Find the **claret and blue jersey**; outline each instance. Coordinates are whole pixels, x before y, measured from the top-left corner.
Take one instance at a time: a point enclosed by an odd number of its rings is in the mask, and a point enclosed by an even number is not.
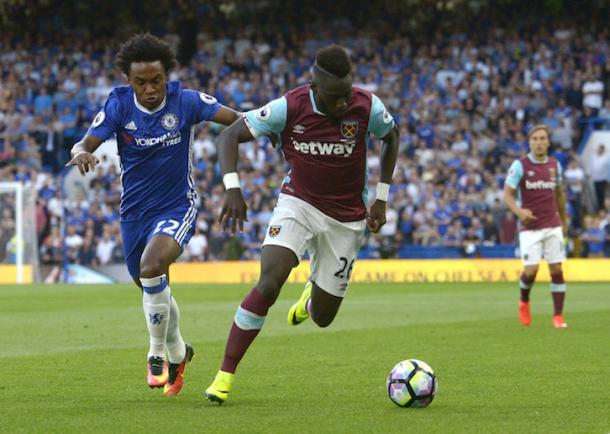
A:
[[[377,96],[355,86],[352,89],[352,96],[342,119],[337,122],[331,121],[317,108],[312,89],[306,84],[291,91],[261,108],[244,113],[244,119],[253,137],[275,134],[280,135],[283,153],[291,168],[282,186],[282,193],[298,197],[312,205],[328,216],[342,222],[363,220],[366,214],[367,196],[367,172],[366,167],[367,149],[366,140],[370,133],[382,139],[394,128],[394,119]]]
[[[531,210],[536,219],[526,224],[521,224],[521,230],[530,230],[561,226],[561,223],[556,203],[555,190],[561,187],[563,176],[561,165],[552,157],[548,157],[543,161],[536,161],[530,154],[513,162],[510,168],[505,183],[517,191],[518,201],[521,207]]]

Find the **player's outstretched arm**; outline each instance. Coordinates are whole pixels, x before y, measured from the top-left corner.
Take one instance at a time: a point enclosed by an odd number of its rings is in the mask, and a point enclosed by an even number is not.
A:
[[[386,205],[388,198],[389,187],[395,167],[397,157],[399,140],[399,132],[395,125],[386,136],[382,138],[383,145],[381,151],[381,171],[380,182],[377,187],[377,198],[370,208],[367,220],[369,230],[375,233],[386,223]]]
[[[218,110],[214,116],[213,121],[220,124],[228,126],[230,125],[241,117],[241,113],[223,105]]]
[[[93,171],[99,160],[93,153],[102,143],[100,139],[94,136],[87,134],[84,138],[73,146],[70,153],[71,155],[71,160],[66,165],[66,167],[71,166],[77,166],[81,174],[84,175],[89,171]]]
[[[224,228],[229,230],[232,235],[236,233],[237,227],[241,232],[243,229],[243,222],[247,220],[247,207],[242,195],[237,172],[238,154],[239,143],[249,141],[254,139],[243,118],[240,118],[222,131],[217,140],[221,170],[226,191],[224,203],[219,216],[219,221]]]

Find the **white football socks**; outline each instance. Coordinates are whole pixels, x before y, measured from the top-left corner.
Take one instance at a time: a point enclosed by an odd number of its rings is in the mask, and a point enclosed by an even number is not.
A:
[[[182,362],[186,355],[186,350],[185,343],[180,333],[179,325],[180,315],[180,311],[175,299],[171,296],[170,307],[170,314],[167,335],[167,349],[169,362],[175,364]]]
[[[143,307],[149,333],[150,337],[150,345],[148,357],[160,357],[165,359],[165,345],[167,337],[170,312],[170,289],[167,283],[166,275],[162,275],[157,277],[147,278],[140,278],[143,288]]]

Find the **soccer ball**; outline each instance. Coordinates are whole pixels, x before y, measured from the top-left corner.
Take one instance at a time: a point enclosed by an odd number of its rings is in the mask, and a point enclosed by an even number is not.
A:
[[[436,376],[434,372],[430,366],[424,362],[414,359],[410,359],[399,362],[390,372],[387,379],[387,390],[389,398],[397,405],[401,407],[425,407],[430,404],[436,395],[438,384]]]

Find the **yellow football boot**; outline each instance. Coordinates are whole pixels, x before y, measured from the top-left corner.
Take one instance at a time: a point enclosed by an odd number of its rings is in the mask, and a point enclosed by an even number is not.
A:
[[[289,325],[298,325],[310,317],[309,313],[307,310],[307,303],[310,298],[312,289],[312,282],[308,281],[299,299],[296,303],[292,305],[288,312],[287,321]]]
[[[232,373],[226,372],[219,370],[215,377],[213,383],[205,390],[204,395],[206,398],[212,402],[216,402],[220,405],[224,403],[228,399],[228,395],[231,389],[234,378],[234,374]]]

